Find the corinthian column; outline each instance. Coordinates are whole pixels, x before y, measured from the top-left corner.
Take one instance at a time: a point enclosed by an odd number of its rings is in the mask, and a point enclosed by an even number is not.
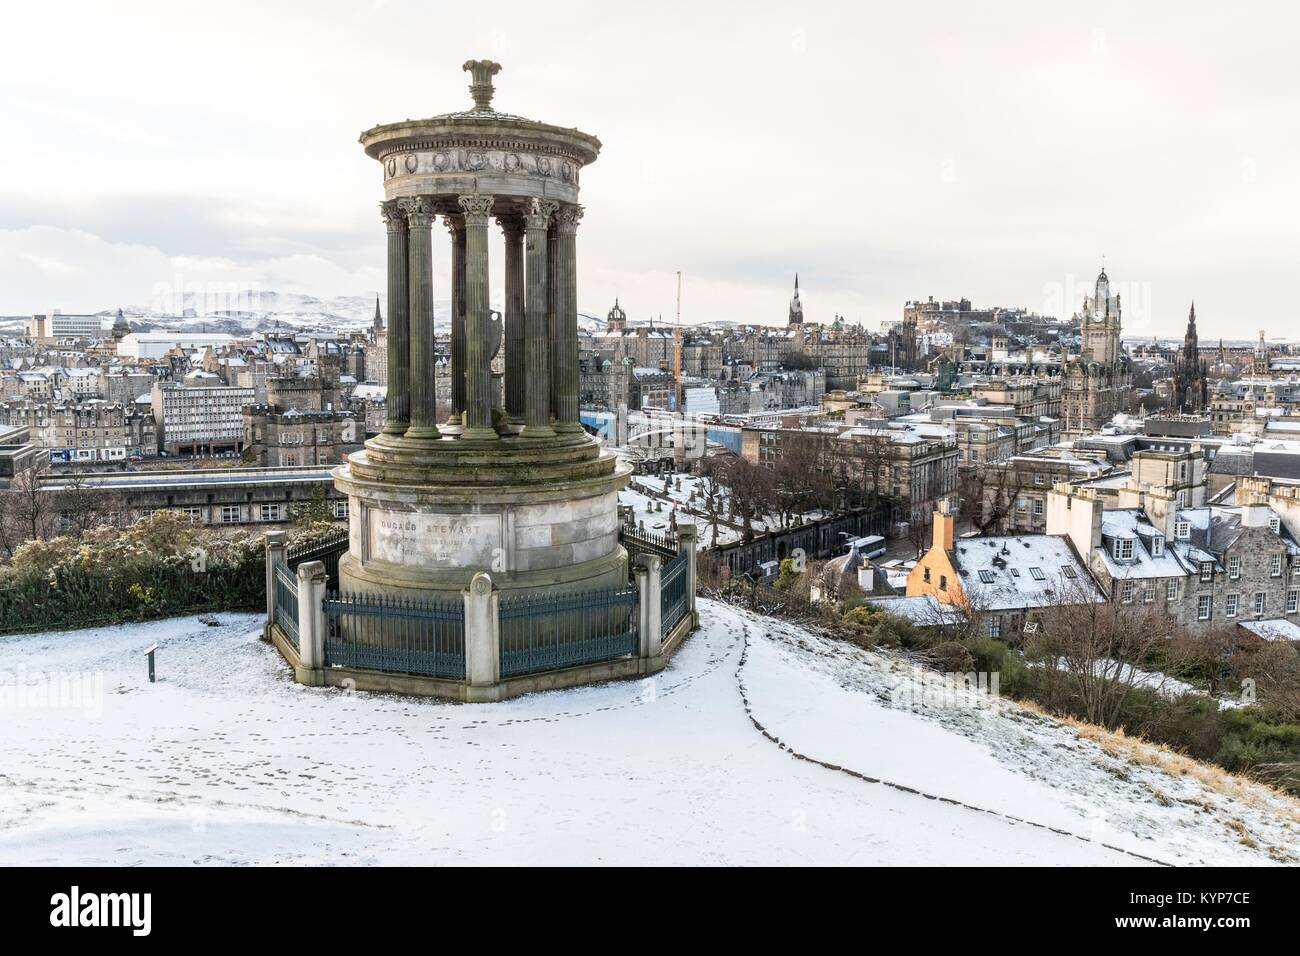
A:
[[[524,219],[526,249],[525,360],[525,427],[522,433],[523,437],[549,437],[554,435],[550,422],[550,351],[548,337],[548,229],[551,216],[558,205],[555,201],[532,199]]]
[[[409,310],[411,318],[410,360],[410,423],[404,437],[438,439],[440,435],[436,423],[436,396],[434,375],[435,347],[431,247],[431,227],[435,217],[431,198],[422,196],[398,201],[408,220],[409,238]]]
[[[408,230],[406,218],[395,200],[381,203],[381,214],[387,227],[387,286],[388,308],[386,421],[382,431],[387,434],[400,435],[408,429],[410,410],[410,391],[409,366],[410,336],[408,302]]]
[[[548,365],[549,371],[549,388],[548,401],[549,413],[553,420],[558,418],[559,399],[558,394],[559,382],[557,366],[559,339],[557,320],[558,258],[558,227],[553,217],[547,233],[547,267],[546,292]]]
[[[488,226],[494,196],[477,194],[457,197],[464,215],[465,251],[465,422],[462,439],[489,440],[498,438],[491,419],[491,361],[494,354],[493,327],[489,312],[489,281]]]
[[[576,280],[576,229],[583,212],[582,206],[565,204],[556,212],[556,230],[557,238],[555,307],[556,311],[556,353],[555,372],[557,380],[555,387],[556,398],[556,432],[581,432],[578,404],[579,385]]]
[[[525,413],[525,386],[524,377],[525,355],[524,253],[523,246],[525,225],[521,216],[497,217],[505,238],[504,270],[505,274],[504,355],[504,398],[506,415],[511,422],[518,423],[523,421]]]
[[[465,262],[466,238],[463,221],[459,217],[445,216],[445,222],[451,238],[452,258],[451,266],[452,306],[450,341],[450,367],[451,403],[448,424],[459,427],[462,423],[465,406]]]

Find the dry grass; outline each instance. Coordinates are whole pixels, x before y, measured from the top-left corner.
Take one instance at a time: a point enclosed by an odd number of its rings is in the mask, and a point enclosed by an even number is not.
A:
[[[1026,701],[1016,701],[1017,706],[1072,727],[1079,738],[1093,742],[1109,755],[1136,764],[1156,768],[1174,777],[1189,777],[1215,793],[1253,807],[1266,806],[1271,813],[1282,816],[1293,823],[1300,824],[1300,802],[1293,796],[1266,783],[1231,773],[1215,765],[1203,762],[1137,736],[1130,736],[1121,729],[1113,731],[1066,716],[1052,714],[1036,704]]]

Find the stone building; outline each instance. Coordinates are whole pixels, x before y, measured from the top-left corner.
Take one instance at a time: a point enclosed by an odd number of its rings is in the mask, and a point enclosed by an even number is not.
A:
[[[787,325],[792,326],[800,325],[804,322],[803,308],[799,294],[799,289],[798,276],[796,272],[794,283],[794,292],[789,307]]]
[[[94,497],[94,507],[111,514],[112,523],[125,526],[159,511],[174,511],[188,518],[192,523],[213,526],[276,524],[292,521],[295,510],[323,498],[331,516],[339,520],[348,518],[348,499],[334,488],[329,468],[313,467],[291,469],[197,469],[185,471],[145,471],[83,476],[72,479],[54,476],[42,480],[41,489],[57,493],[75,479],[78,493]]]
[[[255,392],[252,388],[214,384],[206,382],[160,382],[154,384],[152,391],[152,410],[157,424],[160,449],[170,455],[236,454],[242,451],[244,439],[243,407],[252,404]]]
[[[986,536],[955,539],[955,516],[949,508],[940,506],[934,513],[931,545],[907,576],[906,597],[927,597],[957,607],[975,619],[990,637],[1012,640],[1018,639],[1035,610],[1065,604],[1085,604],[1105,599],[1065,535]]]
[[[1178,412],[1199,413],[1208,407],[1207,364],[1200,356],[1194,302],[1190,309],[1188,323],[1184,341],[1174,372],[1174,406]]]
[[[245,458],[252,464],[264,467],[337,464],[343,462],[347,455],[361,448],[365,438],[366,423],[363,414],[342,410],[279,410],[267,405],[248,405],[243,410]]]
[[[1097,277],[1093,295],[1086,297],[1082,308],[1074,317],[1081,329],[1081,351],[1067,362],[1063,373],[1062,414],[1064,421],[1064,433],[1067,438],[1093,433],[1119,413],[1128,410],[1132,396],[1132,376],[1128,358],[1123,354],[1120,341],[1122,309],[1119,294],[1111,294],[1109,279],[1104,268]]]
[[[958,489],[958,451],[952,430],[938,425],[877,421],[842,429],[811,429],[768,427],[742,427],[741,456],[769,468],[783,460],[788,449],[811,439],[819,457],[824,454],[852,479],[863,494],[872,493],[892,501],[898,520],[911,521],[929,514],[939,502],[953,497]]]
[[[1049,502],[1049,529],[1066,533],[1112,601],[1127,605],[1156,605],[1178,624],[1197,631],[1247,620],[1300,619],[1300,546],[1269,505],[1252,499],[1239,506],[1211,505],[1160,512],[1149,507],[1107,508],[1085,489],[1061,490]]]
[[[98,462],[120,461],[139,451],[131,445],[128,431],[127,410],[121,403],[91,399],[75,402],[36,402],[25,400],[12,400],[0,405],[0,413],[6,426],[27,429],[31,441],[44,450],[53,463]]]

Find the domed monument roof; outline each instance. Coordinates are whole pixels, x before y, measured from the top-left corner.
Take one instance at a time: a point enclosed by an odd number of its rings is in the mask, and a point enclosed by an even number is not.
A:
[[[494,93],[493,77],[501,70],[500,64],[487,60],[469,60],[462,67],[471,74],[472,107],[467,110],[379,125],[364,132],[359,139],[367,154],[383,163],[386,198],[476,192],[527,196],[577,202],[579,170],[596,159],[601,146],[599,138],[576,129],[551,125],[495,110],[491,105]]]

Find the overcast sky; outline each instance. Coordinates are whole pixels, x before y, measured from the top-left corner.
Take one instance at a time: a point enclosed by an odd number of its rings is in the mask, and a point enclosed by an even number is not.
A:
[[[675,271],[684,272],[683,319],[784,323],[792,278],[798,270],[807,318],[829,322],[836,312],[873,327],[900,316],[905,299],[932,296],[1069,313],[1102,262],[1127,301],[1125,333],[1181,335],[1194,298],[1203,336],[1300,335],[1295,283],[1300,242],[1300,16],[1289,3],[690,3],[332,2],[43,4],[7,7],[5,55],[0,60],[0,123],[7,132],[0,167],[0,312],[86,311],[148,302],[158,283],[230,281],[317,295],[372,294],[384,285],[381,169],[356,142],[369,125],[468,107],[466,58],[500,60],[495,107],[597,134],[605,146],[583,177],[584,220],[579,233],[579,308],[603,315],[616,295],[633,319],[674,313]]]

